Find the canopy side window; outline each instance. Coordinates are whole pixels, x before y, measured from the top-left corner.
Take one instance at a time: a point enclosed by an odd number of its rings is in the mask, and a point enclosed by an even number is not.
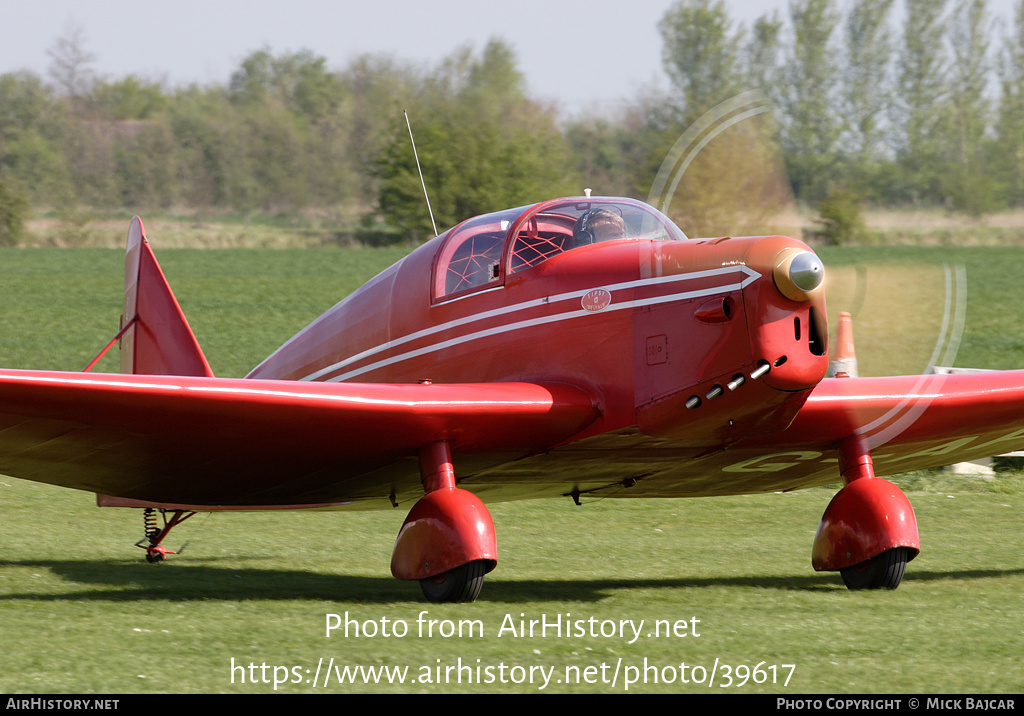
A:
[[[498,269],[505,237],[505,232],[488,232],[471,236],[459,245],[448,264],[445,274],[445,295],[482,285],[498,278]]]
[[[520,208],[480,216],[466,221],[452,229],[444,240],[434,264],[433,295],[436,301],[486,287],[500,285],[503,279],[501,263],[509,227],[526,209]]]

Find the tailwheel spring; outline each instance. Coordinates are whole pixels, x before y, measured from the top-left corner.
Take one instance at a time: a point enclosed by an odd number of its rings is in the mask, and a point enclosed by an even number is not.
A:
[[[145,538],[152,542],[161,532],[157,522],[156,511],[154,508],[145,508],[143,516],[144,530]]]
[[[197,513],[192,511],[157,508],[145,508],[143,513],[144,537],[134,544],[146,551],[146,560],[152,563],[164,561],[167,555],[180,553],[184,548],[184,546],[176,552],[168,549],[161,544],[174,527]],[[163,521],[163,525],[161,528],[157,518],[158,512]]]

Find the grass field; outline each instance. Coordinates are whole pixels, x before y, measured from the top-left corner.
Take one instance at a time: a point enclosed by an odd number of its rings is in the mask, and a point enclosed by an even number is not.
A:
[[[919,519],[923,551],[897,592],[847,592],[837,575],[813,573],[808,558],[815,527],[834,490],[696,500],[598,501],[576,507],[569,499],[492,505],[502,561],[472,605],[429,605],[421,601],[418,586],[393,580],[388,573],[389,554],[405,510],[378,513],[224,514],[196,516],[173,533],[167,546],[188,548],[165,564],[148,565],[132,543],[142,535],[137,511],[96,509],[91,495],[0,477],[0,693],[253,693],[278,692],[624,692],[637,692],[752,693],[1020,693],[1024,685],[1024,477],[1013,473],[990,479],[928,474],[902,478]],[[942,298],[942,263],[965,265],[968,279],[967,320],[957,363],[968,367],[1024,367],[1024,288],[1017,277],[1024,249],[1005,248],[841,249],[820,252],[836,277],[833,311],[857,303],[857,354],[867,372],[885,372],[895,361],[919,372],[932,351],[935,301]],[[240,376],[299,328],[403,252],[375,249],[160,251],[159,258],[217,374]],[[0,365],[80,370],[117,329],[122,252],[108,249],[34,250],[0,251]],[[583,634],[519,634],[520,622],[559,619],[582,623]],[[362,673],[342,684],[342,666],[408,668],[399,686]],[[324,633],[331,613],[355,620],[362,631]],[[857,277],[866,273],[869,298],[858,300]],[[116,370],[116,359],[107,358],[99,370]],[[645,621],[636,639],[628,622]]]

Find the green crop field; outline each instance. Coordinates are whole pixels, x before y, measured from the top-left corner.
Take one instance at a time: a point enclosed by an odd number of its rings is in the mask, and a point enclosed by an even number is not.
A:
[[[390,578],[389,554],[406,510],[371,513],[311,512],[198,515],[172,533],[167,546],[186,550],[163,564],[148,565],[132,544],[143,535],[139,511],[95,508],[92,495],[0,476],[0,693],[59,693],[640,692],[835,694],[1020,693],[1024,683],[1024,477],[1014,472],[986,478],[930,473],[900,477],[918,516],[923,550],[896,592],[848,592],[837,575],[812,572],[809,551],[817,523],[834,490],[687,500],[599,500],[576,506],[568,499],[492,505],[501,558],[476,604],[436,605],[422,602],[418,586]],[[968,303],[956,364],[982,368],[1024,367],[1024,286],[1018,277],[1024,250],[1009,248],[861,248],[820,251],[831,274],[829,311],[854,310],[858,358],[864,372],[921,371],[934,351],[946,298],[944,265],[965,267]],[[239,377],[314,317],[403,253],[401,249],[164,250],[156,253],[216,373]],[[6,367],[80,370],[117,331],[123,254],[111,249],[13,249],[0,252],[0,364]],[[96,369],[116,371],[116,355]]]

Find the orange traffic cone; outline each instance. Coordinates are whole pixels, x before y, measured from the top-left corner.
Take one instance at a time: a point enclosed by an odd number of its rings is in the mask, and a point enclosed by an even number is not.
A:
[[[857,359],[855,355],[852,326],[852,318],[849,312],[840,312],[839,317],[839,322],[837,334],[835,359],[830,362],[828,374],[831,377],[843,378],[850,377],[858,377]]]

